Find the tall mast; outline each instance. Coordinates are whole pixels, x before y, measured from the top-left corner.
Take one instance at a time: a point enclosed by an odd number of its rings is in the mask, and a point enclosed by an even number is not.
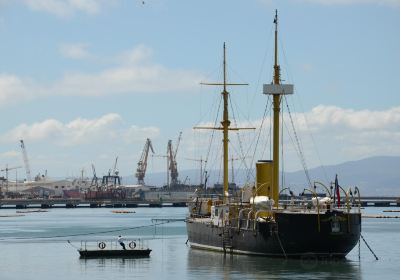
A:
[[[228,184],[229,180],[228,176],[229,176],[228,172],[229,168],[228,164],[229,164],[228,154],[229,136],[229,130],[236,130],[236,131],[244,129],[255,129],[253,128],[230,128],[230,123],[228,111],[229,92],[227,90],[227,86],[249,85],[246,83],[227,83],[226,58],[226,47],[224,42],[223,47],[223,83],[200,83],[206,85],[214,85],[223,86],[223,90],[221,93],[223,97],[223,101],[224,105],[223,110],[223,118],[221,122],[222,127],[195,127],[195,129],[206,129],[223,130],[223,194],[224,202],[227,202],[228,194]]]
[[[228,112],[228,100],[229,94],[226,89],[226,53],[225,43],[224,42],[223,49],[223,68],[224,74],[223,91],[222,93],[224,106],[223,109],[223,121],[221,122],[223,130],[223,180],[224,198],[224,202],[228,192],[228,156],[228,140],[229,142],[228,132],[230,124]]]
[[[275,23],[275,39],[274,58],[274,84],[280,84],[280,67],[278,64],[278,20],[277,9],[275,12],[274,25]]]
[[[272,95],[273,99],[273,172],[272,185],[272,195],[275,201],[278,202],[279,196],[279,155],[280,113],[280,106],[282,95],[293,94],[293,84],[281,84],[280,77],[280,67],[278,63],[278,15],[276,9],[274,18],[275,30],[275,38],[274,45],[275,49],[274,54],[274,71],[273,82],[270,84],[264,84],[263,91],[264,94]]]
[[[281,98],[280,94],[273,94],[273,143],[273,185],[272,183],[273,190],[279,190],[279,135],[280,121],[279,117],[280,113],[280,104]],[[280,67],[278,64],[278,20],[277,9],[276,11],[274,20],[275,28],[275,40],[274,71],[273,84],[278,85],[280,84]]]

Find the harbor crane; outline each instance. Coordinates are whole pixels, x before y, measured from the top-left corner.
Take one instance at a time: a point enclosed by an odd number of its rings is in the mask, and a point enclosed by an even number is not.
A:
[[[119,175],[119,170],[117,169],[118,157],[117,155],[113,167],[108,171],[108,175],[102,177],[102,186],[110,187],[111,186],[119,186],[121,183],[121,178]]]
[[[168,161],[168,171],[170,172],[171,180],[171,185],[177,185],[179,182],[178,177],[178,173],[176,157],[181,139],[182,133],[181,131],[180,133],[177,142],[175,151],[174,149],[173,151],[172,140],[168,141],[167,151]]]
[[[8,186],[9,182],[8,177],[8,172],[12,170],[16,170],[22,168],[22,166],[11,167],[9,168],[7,164],[5,169],[1,169],[0,171],[3,172],[7,173],[6,174],[6,187],[8,192]]]
[[[185,158],[186,160],[195,161],[200,163],[200,186],[203,187],[203,161],[205,165],[207,162],[207,160],[203,160],[202,156],[200,159],[186,158]]]
[[[91,164],[93,175],[92,181],[91,182],[91,186],[95,186],[97,189],[98,185],[98,177],[97,177],[95,168],[94,164]]]
[[[30,168],[28,158],[27,153],[24,142],[21,138],[20,143],[20,145],[22,150],[23,158],[25,166],[26,172],[27,181],[32,181]]]
[[[154,154],[154,149],[153,149],[151,140],[148,138],[147,137],[145,145],[142,152],[140,160],[139,160],[135,176],[138,179],[137,184],[141,185],[145,185],[144,179],[147,168],[147,162],[148,156],[150,149],[153,154]]]
[[[116,176],[118,176],[119,172],[118,168],[117,170],[118,157],[119,156],[117,156],[114,163],[113,168],[109,170],[109,175]]]

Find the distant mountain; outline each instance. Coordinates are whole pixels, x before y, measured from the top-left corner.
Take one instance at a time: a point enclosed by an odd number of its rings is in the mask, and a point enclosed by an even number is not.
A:
[[[392,156],[378,156],[355,161],[351,161],[340,164],[314,168],[309,170],[310,177],[315,180],[320,180],[323,182],[327,180],[333,181],[336,173],[338,176],[339,184],[346,189],[349,186],[358,186],[362,195],[400,195],[400,157]],[[289,185],[305,185],[306,178],[304,172],[304,171],[286,173],[286,183]]]
[[[309,170],[310,177],[314,181],[322,181],[325,185],[334,180],[336,174],[338,174],[339,184],[346,189],[350,186],[358,186],[362,195],[393,195],[400,196],[400,156],[378,156],[355,161],[351,161],[335,165],[313,168]],[[297,193],[302,191],[307,185],[307,180],[304,171],[297,171],[295,172],[285,172],[284,178],[285,180],[285,186],[289,186]],[[199,170],[181,170],[179,173],[180,180],[184,182],[186,177],[186,183],[199,184]],[[161,186],[166,183],[166,172],[160,172],[158,173],[151,173],[146,176],[146,183],[150,185]],[[209,172],[210,176],[207,186],[211,186],[215,183],[222,181],[222,172],[216,170]],[[240,185],[246,182],[247,172],[244,170],[235,170],[235,182]],[[137,179],[132,176],[128,176],[124,178],[124,183],[134,184]],[[250,178],[250,181],[254,181],[254,170]]]

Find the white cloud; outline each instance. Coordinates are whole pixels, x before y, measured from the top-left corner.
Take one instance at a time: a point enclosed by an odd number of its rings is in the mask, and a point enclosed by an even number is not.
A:
[[[400,155],[400,106],[382,110],[361,110],[347,109],[334,106],[319,105],[305,113],[291,113],[298,138],[308,167],[340,163],[350,160],[382,155]],[[286,104],[283,108],[284,130],[283,134],[284,148],[284,156],[285,170],[290,171],[302,169],[300,160],[298,155],[296,139],[292,129],[290,118],[285,109]],[[241,157],[239,145],[243,145],[243,151],[250,152],[245,156],[252,156],[254,152],[254,146],[260,133],[258,129],[254,131],[245,131],[239,132],[241,140],[239,142],[234,132],[230,133],[231,157]],[[270,126],[271,120],[267,118],[264,123],[254,160],[270,158]],[[195,132],[203,142],[200,146],[189,142],[185,149],[190,152],[201,149],[197,157],[207,154],[208,142],[212,138],[207,136],[208,130],[200,130]],[[255,120],[250,123],[244,122],[238,123],[238,127],[254,127],[259,128],[262,120]],[[221,133],[215,132],[215,136],[219,138],[213,142],[219,148]],[[213,124],[206,123],[200,126],[213,126]]]
[[[11,130],[0,136],[0,141],[4,143],[15,143],[22,139],[32,142],[39,141],[48,141],[63,146],[73,146],[91,143],[106,143],[110,140],[120,144],[120,141],[129,142],[141,141],[147,137],[156,137],[159,133],[159,129],[155,127],[139,127],[137,126],[125,127],[122,119],[120,115],[114,113],[110,113],[94,119],[77,118],[67,123],[63,123],[59,120],[49,119],[31,124],[21,124]]]
[[[121,55],[119,55],[117,61],[121,64],[137,64],[142,63],[147,61],[152,58],[153,53],[152,49],[146,46],[141,44],[134,48],[125,52]]]
[[[324,164],[338,163],[372,156],[383,155],[400,155],[400,120],[400,107],[395,107],[385,110],[360,110],[346,109],[335,106],[329,106],[319,105],[308,112],[299,114],[297,113],[294,118],[296,129],[301,138],[307,159],[311,166],[319,165],[321,164],[316,153],[315,143],[320,153],[324,155]],[[286,113],[285,117],[287,126],[290,126],[290,121]],[[315,141],[311,140],[310,131]],[[286,139],[288,144],[291,139]]]
[[[5,104],[12,104],[17,103],[21,101],[25,101],[44,96],[43,95],[43,91],[37,88],[35,84],[32,80],[28,79],[23,79],[17,76],[8,74],[0,74],[0,105]]]
[[[100,12],[101,6],[106,2],[103,0],[23,0],[23,3],[28,6],[32,10],[45,12],[61,17],[68,17],[72,15],[77,12],[82,12],[88,14],[96,14]]]
[[[9,141],[16,142],[20,139],[25,139],[35,141],[42,140],[47,138],[58,134],[62,132],[63,127],[62,123],[58,121],[53,119],[49,119],[39,123],[34,123],[31,125],[26,124],[22,124],[18,126],[10,131],[3,137],[3,141]]]
[[[134,125],[130,127],[122,134],[123,138],[126,143],[138,142],[142,142],[144,138],[145,134],[147,138],[151,138],[156,137],[158,136],[160,132],[159,128],[153,126],[149,127],[139,127],[135,125]]]
[[[202,79],[202,75],[192,70],[174,69],[170,69],[162,65],[155,63],[151,60],[152,50],[140,44],[138,47],[117,56],[117,65],[95,73],[86,73],[78,72],[65,74],[64,77],[49,84],[41,84],[31,79],[22,78],[14,75],[6,74],[0,74],[0,106],[18,102],[51,96],[53,97],[58,95],[67,96],[96,96],[120,94],[153,93],[178,92],[188,92],[198,87],[198,82]],[[77,58],[81,58],[90,56],[86,49],[86,45],[82,44],[72,44],[66,45],[60,49],[66,56]]]
[[[160,93],[173,91],[174,92],[183,92],[194,88],[201,79],[199,74],[192,71],[180,70],[172,70],[160,65],[155,64],[137,65],[121,66],[105,70],[94,74],[78,73],[68,74],[60,81],[55,84],[51,91],[63,95],[96,96],[119,93],[128,93],[132,94],[139,93]]]
[[[6,158],[10,159],[8,158],[18,158],[22,157],[21,152],[18,152],[14,150],[9,150],[11,151],[7,151],[0,154],[0,159]]]
[[[325,130],[334,128],[338,130],[343,129],[354,131],[355,133],[369,131],[373,132],[386,131],[400,131],[400,107],[396,107],[381,111],[365,110],[361,110],[357,111],[352,109],[345,109],[335,106],[330,106],[318,105],[309,112],[305,114],[305,116],[311,129],[317,131]],[[302,128],[305,128],[304,116],[298,115],[300,124]]]
[[[87,49],[88,45],[84,43],[76,43],[74,44],[64,44],[59,47],[59,50],[62,55],[68,58],[75,59],[81,59],[88,58],[90,55]]]

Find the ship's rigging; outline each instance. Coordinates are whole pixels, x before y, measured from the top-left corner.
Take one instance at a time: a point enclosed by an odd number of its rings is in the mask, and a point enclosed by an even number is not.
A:
[[[302,257],[311,254],[316,257],[333,258],[346,256],[359,240],[361,228],[361,214],[359,210],[352,211],[349,202],[350,189],[345,192],[347,207],[343,209],[338,198],[337,204],[333,197],[319,197],[317,193],[310,189],[304,189],[303,193],[307,191],[312,194],[312,199],[308,201],[302,199],[286,201],[280,199],[279,183],[280,141],[282,131],[280,126],[281,110],[281,103],[285,96],[293,93],[293,84],[281,84],[280,67],[278,63],[278,17],[276,12],[274,20],[275,30],[274,74],[272,83],[263,85],[263,93],[271,97],[273,106],[272,131],[272,160],[259,159],[256,165],[256,181],[254,185],[245,186],[240,195],[228,194],[228,132],[238,128],[231,128],[228,113],[228,99],[229,95],[226,89],[226,71],[225,48],[224,44],[224,83],[215,83],[211,85],[223,85],[222,95],[224,103],[223,110],[222,127],[199,127],[203,129],[223,130],[223,193],[219,196],[197,196],[189,204],[189,215],[186,221],[189,242],[191,247],[195,248],[242,254],[252,254],[276,257]],[[338,195],[340,190],[336,188]]]

